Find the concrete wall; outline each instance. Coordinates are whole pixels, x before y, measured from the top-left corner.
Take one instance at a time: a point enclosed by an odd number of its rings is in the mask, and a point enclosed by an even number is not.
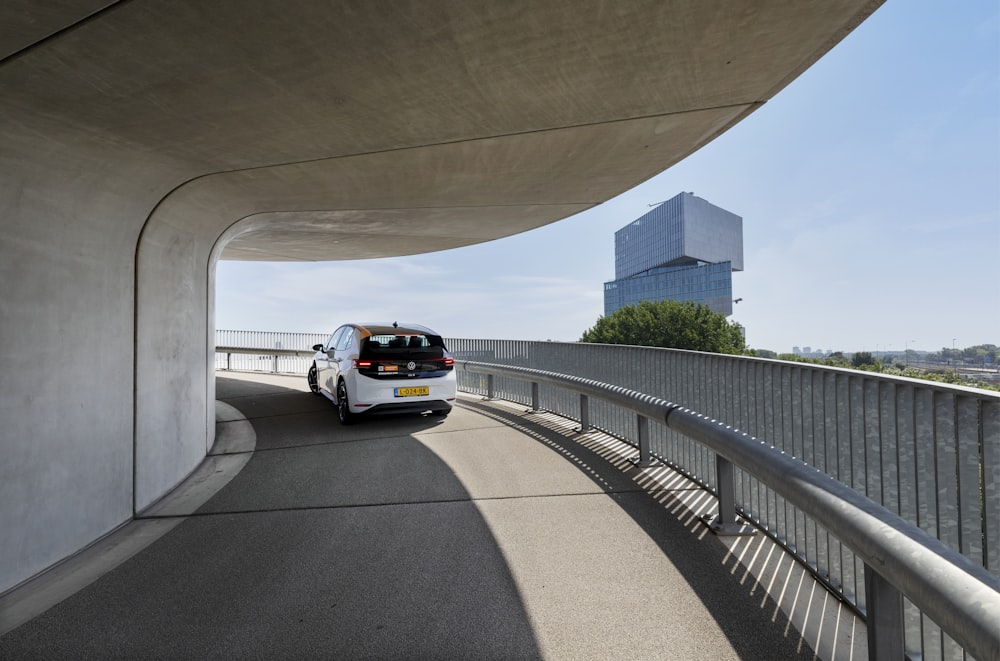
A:
[[[0,124],[0,210],[3,220],[0,248],[0,421],[0,592],[39,571],[128,520],[133,514],[134,274],[135,242],[156,197],[157,180],[169,179],[169,166],[125,146],[107,144],[78,130],[37,117],[15,125]]]
[[[149,506],[193,470],[205,455],[214,437],[214,394],[210,400],[206,332],[209,322],[209,278],[211,249],[217,236],[212,234],[212,226],[200,226],[174,194],[160,205],[142,235],[137,255],[136,346],[135,372],[137,376],[135,430],[135,505],[138,512]]]

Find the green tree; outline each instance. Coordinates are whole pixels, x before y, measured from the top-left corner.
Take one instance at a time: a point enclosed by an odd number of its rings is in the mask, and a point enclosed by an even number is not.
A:
[[[863,351],[854,353],[852,357],[852,363],[854,367],[860,367],[866,365],[874,365],[878,363],[870,352]]]
[[[703,304],[667,300],[658,302],[644,301],[637,305],[623,307],[610,315],[600,317],[593,327],[582,333],[581,342],[661,347],[730,354],[743,354],[747,350],[742,327],[734,322],[729,322],[724,315],[713,311]]]
[[[827,365],[838,367],[849,367],[851,364],[844,355],[842,351],[836,351],[831,353],[824,359],[823,363]]]

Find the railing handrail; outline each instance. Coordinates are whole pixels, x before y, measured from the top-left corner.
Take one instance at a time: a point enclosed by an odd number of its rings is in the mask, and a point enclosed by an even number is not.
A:
[[[587,396],[605,400],[663,424],[700,443],[751,474],[813,518],[854,551],[872,571],[881,576],[976,658],[991,659],[1000,658],[1000,580],[939,540],[846,485],[775,448],[723,424],[675,404],[636,391],[570,375],[499,364],[457,360],[456,366],[469,372],[507,376],[536,383],[548,383]]]
[[[228,353],[273,356],[290,356],[309,357],[314,355],[316,351],[310,350],[303,350],[272,348],[251,348],[245,347],[215,346],[215,353]]]

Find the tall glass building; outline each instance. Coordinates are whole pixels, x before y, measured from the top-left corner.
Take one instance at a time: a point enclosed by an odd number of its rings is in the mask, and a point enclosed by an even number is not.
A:
[[[636,304],[644,300],[656,301],[667,300],[692,301],[708,305],[712,310],[727,315],[733,314],[732,272],[743,270],[742,218],[690,193],[681,193],[615,232],[615,280],[604,283],[604,315],[609,315],[624,306]]]

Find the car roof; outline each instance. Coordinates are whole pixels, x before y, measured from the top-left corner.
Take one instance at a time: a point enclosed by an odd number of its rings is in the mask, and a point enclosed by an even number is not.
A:
[[[394,325],[390,322],[367,322],[363,323],[355,323],[351,324],[360,329],[365,336],[376,335],[426,335],[439,336],[438,333],[424,326],[418,324],[406,323]]]

